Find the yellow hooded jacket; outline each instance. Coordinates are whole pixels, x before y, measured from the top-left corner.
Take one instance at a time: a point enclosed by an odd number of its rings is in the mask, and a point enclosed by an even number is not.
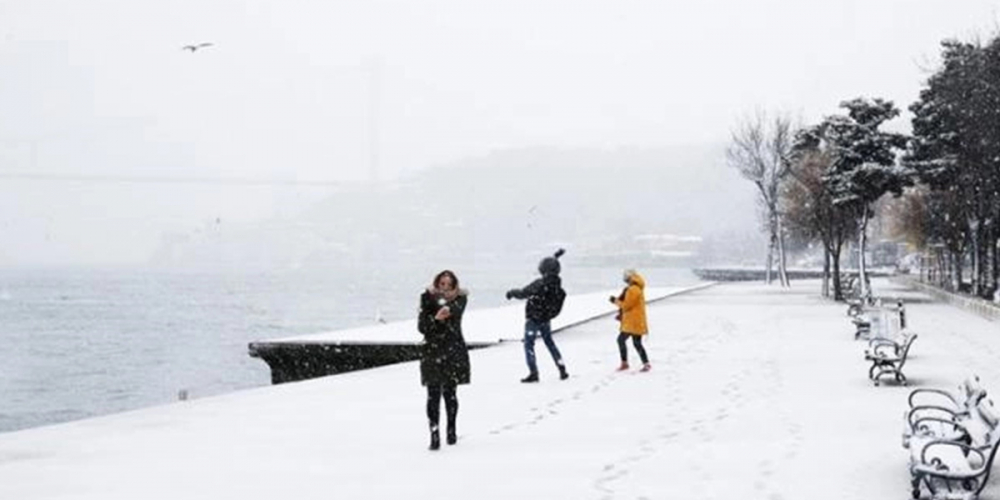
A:
[[[621,319],[620,332],[633,335],[644,335],[648,333],[644,292],[645,282],[642,276],[637,273],[632,273],[629,279],[629,283],[623,299],[616,299],[615,304],[621,309]]]

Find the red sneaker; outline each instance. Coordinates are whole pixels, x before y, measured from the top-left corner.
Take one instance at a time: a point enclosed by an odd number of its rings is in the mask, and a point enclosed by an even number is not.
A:
[[[641,369],[639,370],[642,372],[647,372],[651,370],[651,366],[649,363],[645,363]]]
[[[616,371],[625,371],[629,369],[629,364],[626,362],[622,362],[620,366],[618,367]]]

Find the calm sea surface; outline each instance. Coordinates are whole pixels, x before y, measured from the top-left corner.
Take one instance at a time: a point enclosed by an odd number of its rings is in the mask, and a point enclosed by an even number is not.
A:
[[[185,389],[194,398],[270,384],[269,370],[263,361],[247,356],[249,341],[334,330],[374,323],[377,314],[389,321],[408,319],[415,314],[418,294],[438,269],[430,264],[394,265],[390,262],[369,270],[355,265],[341,269],[268,271],[224,270],[172,271],[141,269],[64,269],[0,270],[0,433],[176,401],[178,390]],[[513,263],[482,262],[454,267],[464,287],[471,289],[470,309],[504,305],[503,291],[534,279],[534,261]],[[564,257],[564,285],[570,295],[620,287],[620,268],[578,267]],[[652,268],[640,269],[651,286],[680,286],[698,282],[688,269]]]

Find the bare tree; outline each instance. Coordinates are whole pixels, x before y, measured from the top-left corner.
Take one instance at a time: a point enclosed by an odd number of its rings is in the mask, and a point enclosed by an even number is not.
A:
[[[768,247],[766,267],[766,280],[769,285],[772,280],[772,265],[777,256],[779,277],[783,286],[789,286],[786,265],[782,220],[779,204],[780,188],[790,169],[789,154],[791,150],[793,135],[791,121],[786,115],[778,115],[772,118],[759,110],[753,117],[743,118],[732,132],[731,140],[726,152],[729,165],[758,188],[758,200],[764,213],[765,223],[768,233]]]

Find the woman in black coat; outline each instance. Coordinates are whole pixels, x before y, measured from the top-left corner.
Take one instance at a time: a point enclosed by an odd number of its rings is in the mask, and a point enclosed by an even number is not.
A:
[[[459,288],[458,279],[452,271],[444,270],[436,276],[432,286],[421,295],[418,328],[424,337],[420,367],[422,384],[427,387],[427,413],[431,435],[430,449],[435,450],[440,447],[439,426],[440,402],[443,396],[447,414],[447,443],[451,445],[457,442],[456,420],[458,410],[457,385],[470,383],[470,364],[467,347],[461,330],[461,319],[467,303],[467,292]]]

